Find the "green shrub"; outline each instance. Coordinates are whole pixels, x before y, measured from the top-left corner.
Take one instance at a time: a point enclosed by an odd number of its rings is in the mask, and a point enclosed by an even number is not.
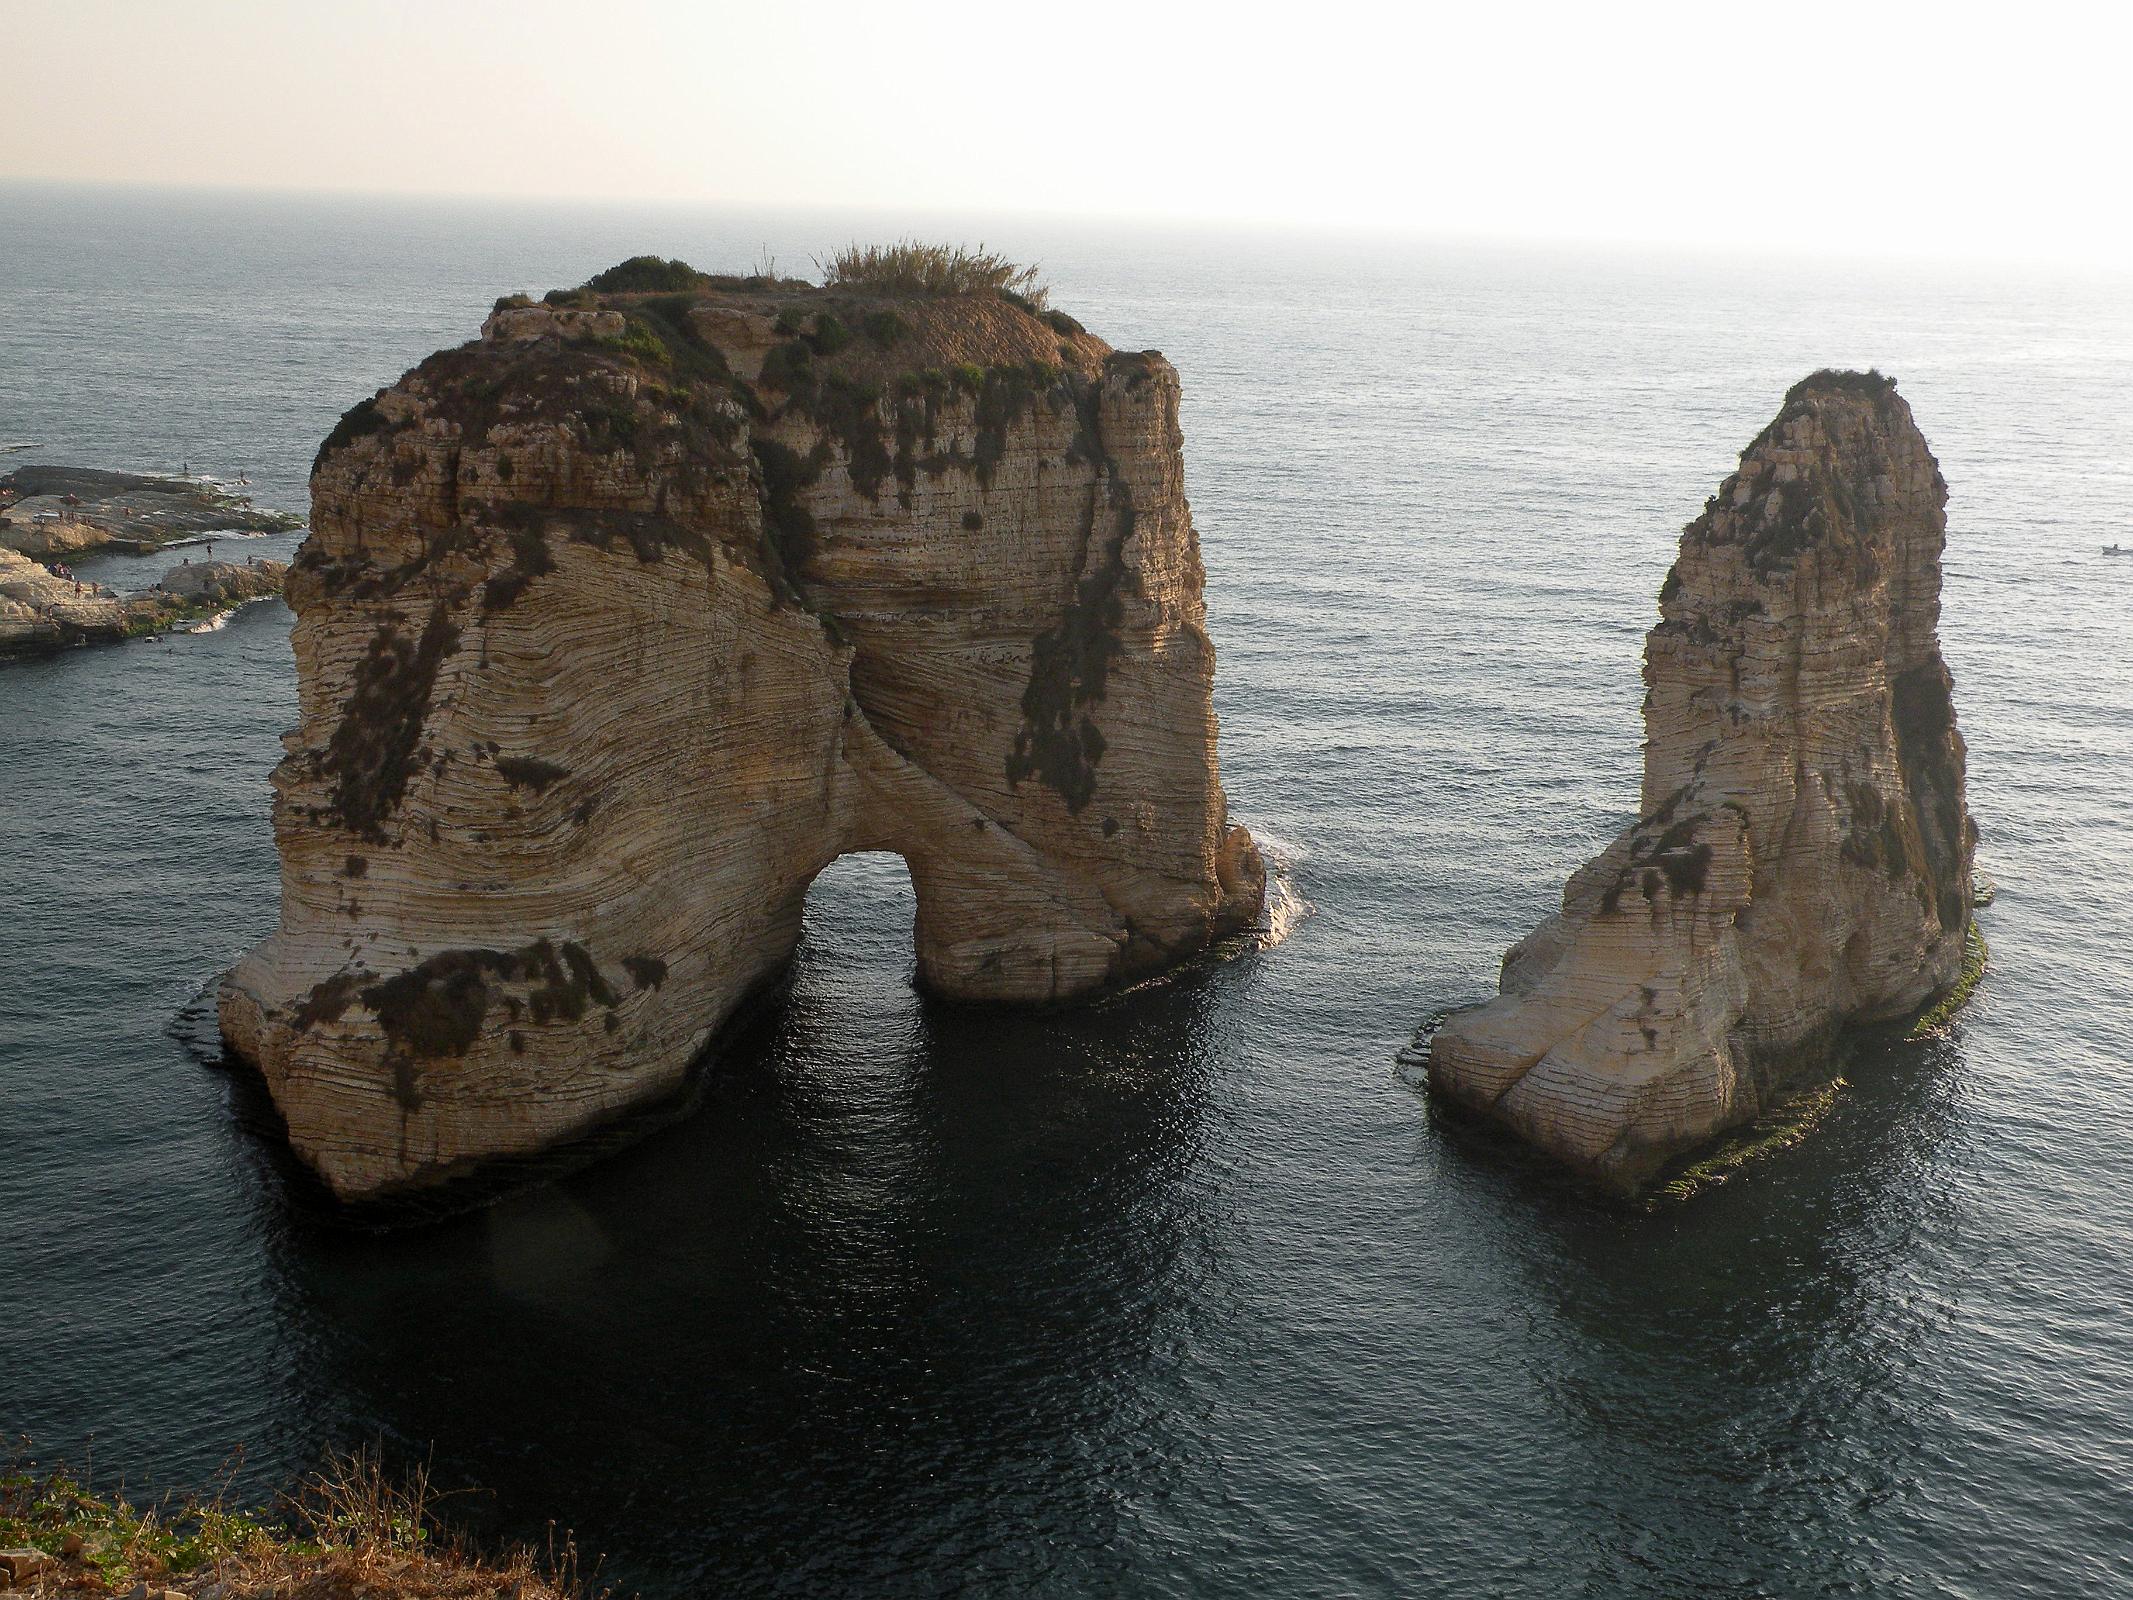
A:
[[[774,323],[774,331],[780,335],[789,338],[800,336],[803,330],[803,319],[799,309],[792,307],[785,307],[779,311]]]
[[[878,347],[885,350],[890,348],[908,332],[908,326],[902,317],[889,310],[877,310],[867,314],[862,321],[862,328],[867,337]]]
[[[598,293],[613,294],[660,292],[683,292],[705,287],[710,278],[680,259],[665,259],[650,254],[630,258],[593,276],[584,287]]]
[[[1086,332],[1085,327],[1068,314],[1057,310],[1051,310],[1044,313],[1043,320],[1057,333],[1068,336],[1080,336]]]
[[[773,347],[765,356],[761,369],[761,381],[791,393],[798,393],[810,389],[813,381],[812,352],[805,341],[795,339]]]
[[[824,355],[833,355],[850,343],[852,335],[843,322],[829,311],[818,314],[815,320],[815,331],[810,342],[816,353]]]
[[[509,310],[532,308],[536,303],[531,296],[522,292],[501,296],[495,301],[492,310],[497,313]]]
[[[627,322],[618,344],[623,352],[654,365],[665,367],[672,366],[672,355],[664,340],[644,321],[632,316]]]

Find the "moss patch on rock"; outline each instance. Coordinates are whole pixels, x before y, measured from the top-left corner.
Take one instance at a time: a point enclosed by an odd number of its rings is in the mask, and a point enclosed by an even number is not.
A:
[[[1964,959],[1957,980],[1912,1022],[1904,1037],[1910,1041],[1922,1041],[1936,1036],[1944,1030],[1955,1014],[1967,1004],[1982,981],[1989,964],[1989,948],[1981,932],[1973,921],[1965,932]]]
[[[1762,1116],[1725,1137],[1704,1153],[1674,1170],[1647,1191],[1644,1204],[1653,1209],[1682,1201],[1728,1180],[1753,1163],[1802,1143],[1835,1105],[1846,1084],[1842,1078],[1835,1078],[1787,1099]]]

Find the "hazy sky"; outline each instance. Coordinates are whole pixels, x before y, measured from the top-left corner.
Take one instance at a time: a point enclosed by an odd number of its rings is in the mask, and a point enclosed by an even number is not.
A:
[[[11,62],[0,104],[0,177],[953,211],[1041,211],[1363,224],[1427,231],[2133,261],[2133,0],[2101,4],[1762,3],[1357,5],[1335,0],[1267,6],[1093,0],[1057,5],[929,0],[703,3],[674,0],[0,0],[0,39]]]

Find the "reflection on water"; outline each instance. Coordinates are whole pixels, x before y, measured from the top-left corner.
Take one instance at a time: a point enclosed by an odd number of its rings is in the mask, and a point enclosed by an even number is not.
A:
[[[911,896],[901,861],[871,857],[838,863],[815,884],[792,988],[719,1063],[697,1115],[609,1165],[406,1239],[322,1234],[280,1254],[275,1292],[286,1325],[309,1340],[291,1403],[301,1414],[362,1416],[404,1450],[437,1449],[441,1472],[473,1475],[517,1503],[567,1455],[587,1488],[571,1507],[582,1532],[646,1565],[807,1592],[886,1571],[1025,1570],[1034,1548],[979,1537],[963,1517],[971,1495],[995,1501],[1001,1526],[1044,1524],[1097,1565],[1118,1538],[1115,1506],[1090,1473],[1160,1421],[1146,1412],[1146,1366],[1180,1339],[1175,1284],[1210,1233],[1191,1179],[1209,1073],[1207,1010],[1225,983],[1221,967],[1090,1010],[1044,1015],[923,1000],[907,983]],[[508,1439],[524,1436],[528,1409],[537,1415],[542,1458],[517,1482]],[[688,1530],[673,1552],[643,1534],[672,1523]],[[767,1495],[791,1501],[773,1524],[755,1511]],[[618,1433],[618,1407],[640,1420]]]

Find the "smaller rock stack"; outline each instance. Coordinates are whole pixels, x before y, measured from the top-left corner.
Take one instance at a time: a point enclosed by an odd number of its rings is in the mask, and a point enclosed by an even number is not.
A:
[[[1968,930],[1974,829],[1965,806],[1965,754],[1937,641],[1946,485],[1891,379],[1825,370],[1800,383],[1683,537],[1646,644],[1646,752],[1641,818],[1568,882],[1561,910],[1505,956],[1499,999],[1449,1019],[1430,1044],[1430,1084],[1609,1186],[1635,1191],[1673,1157],[1758,1114],[1786,1081],[1808,1073],[1842,1023],[1906,1016],[1960,976]]]

